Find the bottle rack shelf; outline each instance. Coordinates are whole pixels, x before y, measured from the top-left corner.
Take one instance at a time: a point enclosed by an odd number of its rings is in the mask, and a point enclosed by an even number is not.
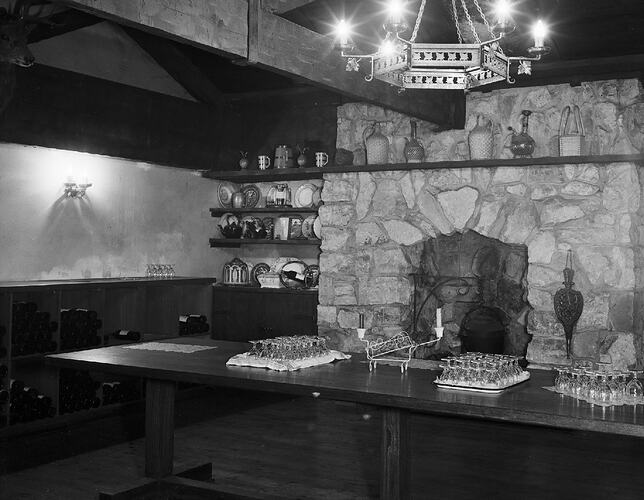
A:
[[[128,342],[112,338],[111,333],[122,328],[143,332],[146,341],[178,336],[178,318],[179,314],[196,313],[210,316],[212,304],[212,285],[217,281],[213,278],[192,278],[178,277],[171,279],[131,278],[121,279],[69,280],[26,282],[0,282],[0,325],[4,334],[0,336],[0,352],[5,353],[0,359],[0,365],[7,366],[7,376],[0,378],[0,390],[10,391],[10,380],[16,379],[33,388],[41,395],[51,399],[53,408],[53,418],[48,418],[40,411],[31,416],[43,417],[28,421],[11,423],[10,400],[0,404],[0,437],[30,432],[51,426],[76,414],[79,419],[90,418],[105,408],[112,407],[117,408],[130,402],[123,402],[104,404],[102,398],[99,407],[77,409],[69,413],[61,413],[60,400],[59,370],[44,363],[47,354],[89,349],[104,345],[105,336],[109,336],[109,345],[121,345]],[[46,313],[49,321],[58,324],[48,334],[56,344],[56,350],[17,355],[11,351],[15,341],[29,342],[28,338],[38,334],[29,327],[19,330],[14,329],[14,303],[34,303],[38,307],[35,314]],[[61,348],[61,316],[64,309],[84,309],[95,311],[102,324],[93,326],[92,334],[100,338],[100,345]],[[22,331],[23,338],[15,337],[14,332]],[[28,314],[34,314],[33,309]]]
[[[245,245],[286,245],[309,246],[320,246],[321,240],[317,239],[294,239],[286,240],[264,239],[246,239],[224,238],[210,238],[209,240],[211,248],[232,247],[239,247]]]
[[[239,209],[225,208],[210,208],[211,217],[219,217],[227,213],[244,214],[316,214],[319,210],[316,208],[308,207],[304,208],[290,207],[258,207],[254,208],[243,208]]]

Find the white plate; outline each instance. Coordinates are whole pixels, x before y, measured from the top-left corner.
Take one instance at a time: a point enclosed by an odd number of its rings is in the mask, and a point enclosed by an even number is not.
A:
[[[321,224],[319,216],[317,217],[316,217],[314,222],[313,225],[313,232],[315,236],[319,239],[321,239]]]
[[[232,208],[232,196],[236,191],[235,187],[232,183],[228,182],[221,182],[218,189],[218,198],[219,202],[223,208]]]
[[[293,201],[293,207],[304,208],[312,207],[315,201],[314,198],[315,192],[317,191],[317,187],[312,184],[308,183],[300,186],[296,191]]]
[[[219,220],[219,224],[222,228],[227,226],[230,224],[237,224],[239,223],[239,219],[232,213],[226,213],[221,216]]]
[[[315,236],[313,231],[313,227],[316,216],[314,215],[313,215],[308,217],[303,221],[302,226],[302,236],[306,237],[307,238],[314,238]]]

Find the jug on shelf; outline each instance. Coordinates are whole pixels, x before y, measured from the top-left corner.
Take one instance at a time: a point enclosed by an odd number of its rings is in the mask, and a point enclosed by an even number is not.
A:
[[[389,142],[386,136],[382,134],[380,123],[375,122],[363,130],[363,139],[366,150],[367,164],[384,164],[388,163],[389,151]]]
[[[293,149],[285,145],[277,145],[275,152],[274,168],[291,168],[294,166],[293,153]]]
[[[522,110],[521,115],[521,132],[517,132],[512,126],[507,128],[512,132],[506,137],[510,138],[510,145],[503,146],[510,149],[515,158],[520,157],[525,157],[523,158],[531,157],[534,152],[536,144],[533,138],[528,133],[528,127],[529,117],[533,112],[529,110]]]

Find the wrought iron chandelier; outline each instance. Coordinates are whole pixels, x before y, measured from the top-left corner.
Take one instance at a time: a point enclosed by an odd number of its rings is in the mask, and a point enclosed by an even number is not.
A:
[[[452,15],[459,43],[415,43],[427,0],[422,0],[411,36],[408,40],[401,37],[409,28],[404,18],[406,0],[390,0],[388,17],[383,26],[386,33],[385,39],[377,51],[371,54],[357,54],[351,39],[351,27],[344,19],[339,22],[336,32],[342,57],[347,59],[346,71],[359,71],[361,61],[366,60],[369,66],[365,80],[370,82],[375,78],[396,86],[401,91],[405,89],[457,89],[466,90],[505,80],[511,84],[516,83],[511,71],[513,65],[517,66],[517,73],[530,75],[532,62],[537,61],[551,50],[543,44],[547,30],[542,21],[538,21],[533,28],[534,46],[528,49],[529,55],[516,57],[505,55],[499,41],[515,29],[511,19],[511,6],[508,0],[499,0],[495,9],[497,23],[492,27],[477,0],[472,0],[476,11],[474,15],[482,21],[491,38],[481,42],[466,0],[460,0],[460,10],[456,0],[451,0]],[[465,19],[476,43],[465,43],[459,22],[459,16]]]

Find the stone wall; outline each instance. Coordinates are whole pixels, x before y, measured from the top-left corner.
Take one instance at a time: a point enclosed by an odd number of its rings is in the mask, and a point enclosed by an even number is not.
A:
[[[354,332],[358,313],[365,313],[367,326],[374,335],[389,336],[408,327],[412,288],[408,274],[418,268],[418,244],[432,236],[472,230],[507,243],[525,244],[528,248],[529,269],[527,279],[528,299],[533,309],[524,318],[533,337],[528,349],[528,359],[536,363],[565,363],[565,343],[563,330],[553,313],[553,295],[561,286],[567,250],[573,250],[576,288],[584,294],[585,308],[576,331],[573,353],[611,361],[622,368],[641,361],[642,318],[640,312],[642,280],[641,195],[638,166],[627,162],[604,165],[579,165],[397,171],[325,175],[321,212],[323,240],[322,244],[319,319],[320,332],[331,337],[335,344],[348,351],[361,349]],[[638,138],[631,115],[640,112],[644,94],[637,80],[587,83],[579,87],[561,86],[510,89],[468,96],[467,130],[436,133],[432,124],[420,123],[419,131],[426,148],[428,161],[465,159],[469,156],[466,139],[479,114],[495,121],[499,140],[508,124],[517,127],[520,109],[533,109],[530,132],[537,142],[536,156],[551,156],[558,129],[560,110],[573,102],[581,107],[590,152],[599,154],[635,152]],[[348,104],[338,109],[338,147],[353,150],[360,148],[362,130],[372,120],[382,121],[391,145],[390,162],[403,162],[404,137],[409,135],[408,117],[363,104]],[[509,152],[496,140],[496,157],[507,157]]]

